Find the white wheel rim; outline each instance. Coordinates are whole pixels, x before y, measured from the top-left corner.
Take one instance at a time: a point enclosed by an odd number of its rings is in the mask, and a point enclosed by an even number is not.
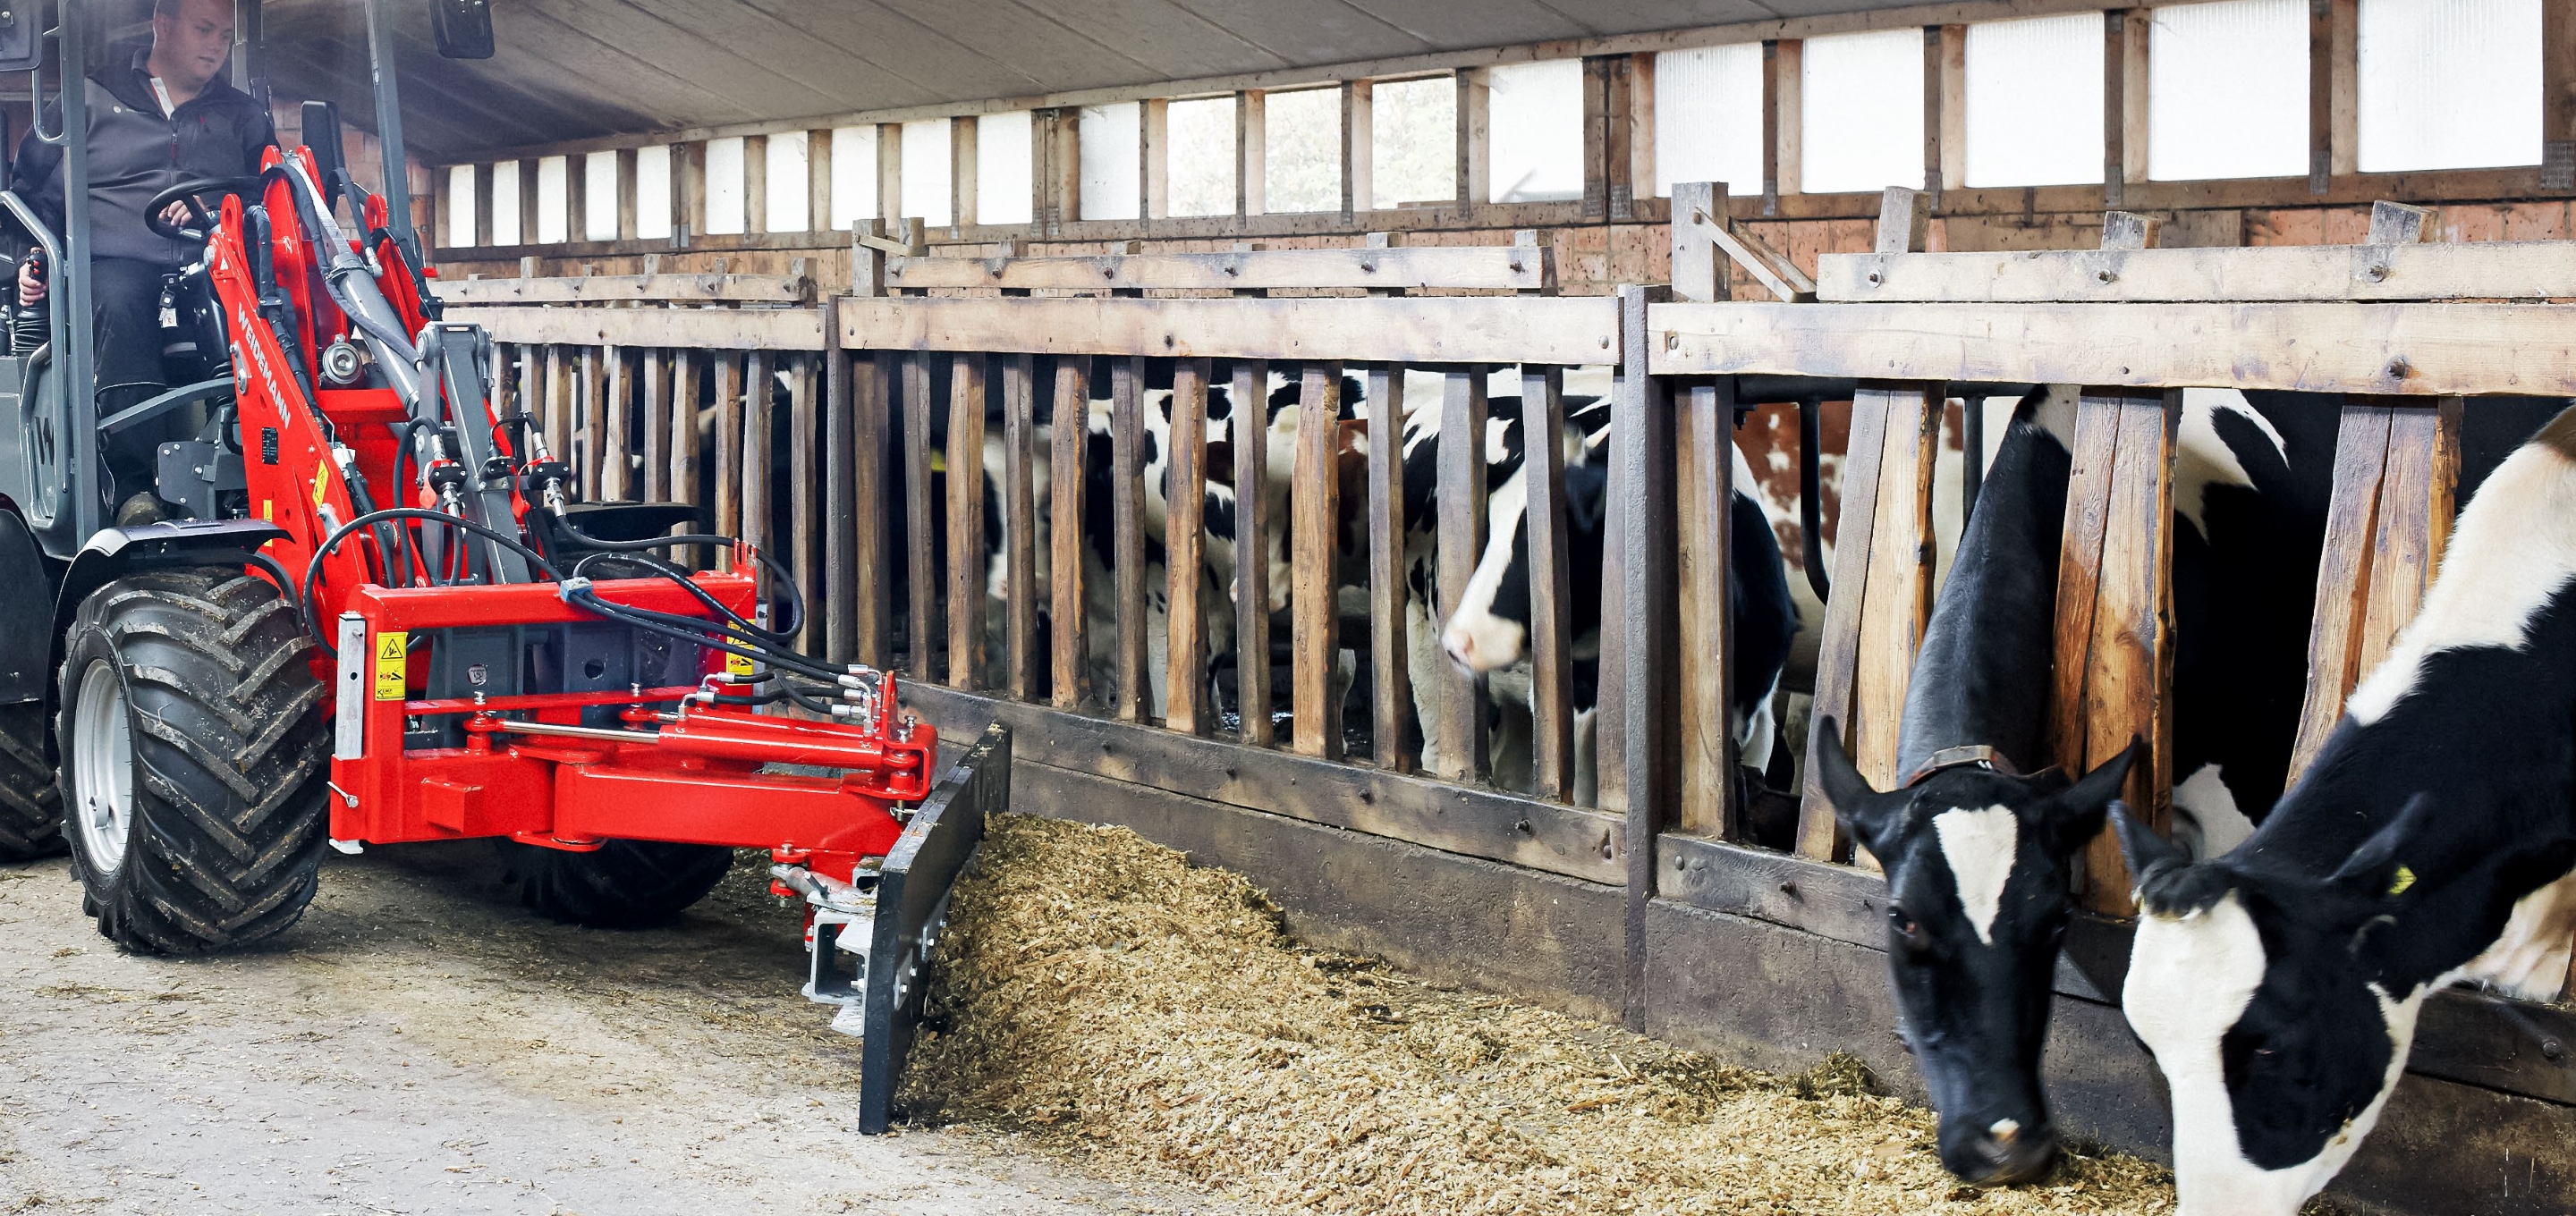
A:
[[[70,767],[75,805],[69,809],[91,864],[103,873],[113,872],[121,863],[132,823],[132,782],[133,754],[123,684],[113,662],[95,659],[83,672],[75,694]]]

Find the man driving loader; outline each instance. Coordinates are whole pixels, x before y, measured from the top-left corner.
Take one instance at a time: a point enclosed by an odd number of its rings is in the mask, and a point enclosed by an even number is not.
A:
[[[143,211],[154,196],[181,180],[256,175],[264,148],[276,141],[273,118],[261,104],[223,80],[236,35],[232,0],[154,0],[151,47],[126,64],[102,68],[88,77],[88,145],[94,250],[89,269],[96,334],[98,406],[102,416],[141,401],[165,388],[159,308],[164,277],[203,251],[149,231]],[[188,418],[177,411],[118,432],[104,444],[118,524],[160,519],[164,508],[151,493],[157,445],[186,434]],[[39,216],[59,231],[63,221],[63,150],[30,134],[21,143],[12,178]],[[16,287],[22,307],[46,298],[50,272],[31,258],[20,266]],[[186,203],[171,204],[169,221],[185,222]],[[59,130],[60,104],[54,104],[45,127]]]

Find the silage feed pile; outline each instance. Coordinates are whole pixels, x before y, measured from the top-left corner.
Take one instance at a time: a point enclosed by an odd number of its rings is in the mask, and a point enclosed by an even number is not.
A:
[[[1733,1069],[1627,1032],[1477,994],[1437,990],[1367,960],[1302,950],[1284,933],[1278,909],[1241,877],[1201,868],[1126,831],[1009,815],[993,820],[978,871],[959,887],[932,994],[947,1007],[948,1029],[916,1043],[903,1103],[914,1115],[983,1120],[1034,1133],[1041,1145],[1089,1157],[1095,1169],[1160,1172],[1248,1206],[1290,1211],[1424,1213],[2170,1213],[2173,1195],[2164,1170],[2129,1158],[2071,1157],[2042,1185],[1984,1192],[1958,1186],[1933,1157],[1931,1114],[1868,1092],[1866,1072],[1844,1057],[1794,1079]]]

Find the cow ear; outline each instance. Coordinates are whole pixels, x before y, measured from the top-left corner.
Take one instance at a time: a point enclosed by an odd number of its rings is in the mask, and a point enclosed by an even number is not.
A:
[[[2105,807],[2117,798],[2135,761],[2143,750],[2143,740],[2134,735],[2127,747],[2073,783],[2060,797],[2060,801],[2071,806]]]
[[[1606,490],[1607,471],[1593,466],[1578,464],[1564,468],[1564,488],[1561,496],[1567,513],[1569,532],[1578,535],[1599,535],[1602,531],[1608,505]]]
[[[2408,863],[2431,865],[2424,857],[2410,857],[2410,848],[2420,848],[2433,837],[2429,830],[2434,812],[2430,792],[2419,792],[2409,799],[2397,818],[2361,844],[2325,882],[2336,894],[2371,903],[2401,895],[2414,886],[2419,875]]]
[[[2081,850],[2102,831],[2106,809],[2114,804],[2142,745],[2134,736],[2131,745],[2075,782],[2065,785],[2045,806],[2040,839],[2051,855],[2063,859]]]
[[[2107,811],[2118,837],[2140,905],[2150,915],[2171,919],[2186,917],[2215,905],[2233,883],[2227,871],[2214,864],[2193,865],[2187,852],[2130,815],[2125,804],[2114,801]]]
[[[1883,838],[1900,820],[1907,800],[1881,795],[1858,770],[1842,741],[1838,723],[1830,717],[1821,717],[1810,728],[1817,732],[1816,761],[1818,778],[1837,819],[1845,832],[1882,859],[1888,855]]]

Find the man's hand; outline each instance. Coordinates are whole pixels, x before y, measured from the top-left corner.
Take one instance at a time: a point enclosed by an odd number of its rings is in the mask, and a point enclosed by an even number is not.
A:
[[[161,218],[173,227],[186,225],[193,217],[189,203],[184,199],[172,203],[161,212]]]
[[[28,306],[42,301],[47,296],[47,285],[36,276],[33,259],[20,262],[17,280],[18,296],[21,306]]]

